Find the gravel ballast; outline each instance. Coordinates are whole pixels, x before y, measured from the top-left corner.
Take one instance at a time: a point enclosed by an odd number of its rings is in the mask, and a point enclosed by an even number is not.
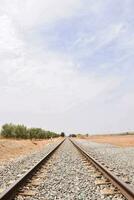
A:
[[[100,190],[104,188],[105,186],[100,187],[95,184],[96,176],[95,178],[96,169],[86,161],[86,160],[81,154],[73,145],[68,139],[58,148],[58,149],[47,162],[44,166],[44,169],[37,173],[35,177],[30,181],[30,183],[23,188],[23,193],[19,194],[16,198],[16,200],[33,200],[37,199],[44,200],[81,200],[98,200],[103,199],[108,200],[112,199],[113,200],[119,199],[117,200],[126,199],[119,194],[116,195],[106,196],[101,195]],[[36,195],[24,197],[23,194],[30,190]],[[33,187],[31,183],[35,181],[39,182],[39,186]]]
[[[29,169],[36,163],[40,160],[52,149],[60,142],[58,141],[51,143],[44,147],[42,150],[31,153],[27,155],[23,156],[22,155],[18,158],[5,164],[0,167],[0,193],[4,190],[16,180],[19,178]]]
[[[109,144],[103,144],[92,142],[88,140],[78,139],[74,140],[79,144],[92,155],[93,155],[100,160],[104,162],[108,166],[112,169],[113,169],[113,173],[114,173],[119,177],[125,182],[133,188],[134,188],[134,147],[120,147]]]

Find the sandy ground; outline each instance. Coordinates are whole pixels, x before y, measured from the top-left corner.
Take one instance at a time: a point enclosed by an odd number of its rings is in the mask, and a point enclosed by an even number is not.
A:
[[[103,143],[107,143],[123,147],[134,147],[134,135],[118,135],[114,136],[90,136],[83,139],[86,139],[94,142]]]
[[[30,153],[31,152],[41,150],[44,146],[57,140],[59,140],[59,138],[47,140],[23,140],[7,139],[1,139],[0,137],[0,163],[4,161],[4,162],[15,159],[16,158],[21,155],[25,155]]]

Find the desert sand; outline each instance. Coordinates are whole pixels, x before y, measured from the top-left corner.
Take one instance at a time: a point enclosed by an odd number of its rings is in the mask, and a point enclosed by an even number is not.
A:
[[[23,140],[7,139],[0,139],[0,162],[12,160],[20,156],[21,155],[25,155],[31,153],[31,152],[40,150],[47,145],[57,140],[58,139],[40,140]]]
[[[106,143],[115,145],[123,147],[134,147],[134,135],[108,135],[104,136],[106,135],[103,135],[99,136],[90,136],[84,139],[87,139],[94,142],[102,143]]]

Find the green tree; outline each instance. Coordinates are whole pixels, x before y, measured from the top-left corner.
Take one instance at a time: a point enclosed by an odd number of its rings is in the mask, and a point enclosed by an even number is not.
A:
[[[11,124],[4,124],[2,127],[1,134],[3,137],[10,138],[15,137],[15,129],[14,125],[10,123]]]
[[[61,132],[61,137],[65,137],[65,133],[63,132]]]
[[[21,138],[25,139],[28,138],[28,134],[26,126],[22,125],[16,125],[15,128],[15,134],[16,138]]]
[[[26,126],[22,125],[14,125],[10,123],[11,124],[4,124],[2,127],[1,134],[3,137],[10,138],[19,138],[28,139],[26,138],[33,139],[31,138],[38,139],[45,139],[53,137],[59,137],[59,135],[51,131],[47,131],[43,129],[39,128],[27,128]]]

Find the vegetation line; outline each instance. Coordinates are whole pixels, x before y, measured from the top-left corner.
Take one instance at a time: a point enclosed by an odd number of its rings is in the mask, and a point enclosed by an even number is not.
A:
[[[1,132],[1,136],[5,138],[12,138],[29,139],[47,139],[57,137],[61,136],[60,135],[54,132],[49,131],[39,128],[28,128],[24,125],[15,125],[11,123],[7,124],[4,124],[2,127]]]

